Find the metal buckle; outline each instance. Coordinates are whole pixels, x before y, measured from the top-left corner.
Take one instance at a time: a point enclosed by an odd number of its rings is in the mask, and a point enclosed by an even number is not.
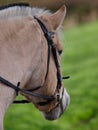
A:
[[[58,102],[59,102],[60,98],[60,94],[59,93],[55,93],[57,94],[55,95]]]

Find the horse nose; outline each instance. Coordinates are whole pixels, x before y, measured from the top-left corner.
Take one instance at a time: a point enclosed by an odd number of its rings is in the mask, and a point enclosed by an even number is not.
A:
[[[64,90],[61,103],[60,104],[60,116],[64,113],[70,103],[70,97],[65,88],[64,89]]]
[[[67,108],[70,102],[70,97],[65,88],[64,91],[63,95],[62,100],[58,106],[53,109],[49,112],[47,113],[43,112],[43,114],[45,118],[45,119],[50,120],[55,120],[61,116]]]
[[[64,107],[63,106],[64,110],[63,111],[67,108],[70,103],[70,97],[68,93],[64,87],[64,91],[63,100],[62,102]]]
[[[67,107],[70,103],[70,96],[68,94],[66,97],[66,105]]]

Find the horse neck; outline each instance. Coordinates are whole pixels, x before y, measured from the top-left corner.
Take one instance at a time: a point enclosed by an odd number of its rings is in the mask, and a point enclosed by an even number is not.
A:
[[[37,23],[31,18],[27,18],[29,19],[23,19],[15,23],[15,21],[10,21],[5,22],[3,21],[1,22],[0,20],[0,28],[4,27],[3,31],[1,28],[0,33],[0,75],[12,83],[16,85],[17,85],[17,81],[18,82],[22,83],[19,85],[23,88],[27,82],[28,82],[32,75],[32,77],[33,81],[39,79],[40,75],[42,80],[34,82],[34,84],[39,85],[44,81],[44,78],[41,72],[43,71],[44,74],[44,65],[47,64],[43,62],[45,57],[43,57],[43,47],[45,47],[43,41],[41,37],[42,35],[42,33],[39,28]],[[2,118],[9,105],[12,103],[16,96],[15,91],[12,89],[2,84],[0,84],[0,115],[2,112]],[[20,30],[19,28],[20,26],[21,28]],[[22,22],[23,20],[23,23],[20,23]],[[2,122],[1,120],[0,124]],[[15,30],[16,28],[16,32]],[[8,31],[9,29],[9,33]],[[3,36],[2,34],[3,32]],[[1,128],[1,124],[0,126]]]

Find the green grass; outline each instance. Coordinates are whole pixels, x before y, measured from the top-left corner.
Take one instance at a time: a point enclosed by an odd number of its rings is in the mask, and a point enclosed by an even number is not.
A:
[[[5,124],[5,130],[98,130],[98,78],[98,22],[88,24],[75,27],[71,29],[65,31],[63,37],[64,45],[64,53],[62,56],[62,61],[61,59],[63,74],[66,75],[70,75],[71,78],[69,80],[65,80],[64,83],[69,93],[71,98],[71,102],[68,109],[61,118],[53,122],[47,121],[43,118],[40,112],[36,109],[34,107],[32,104],[22,105],[12,105],[8,111],[7,111],[4,122]]]

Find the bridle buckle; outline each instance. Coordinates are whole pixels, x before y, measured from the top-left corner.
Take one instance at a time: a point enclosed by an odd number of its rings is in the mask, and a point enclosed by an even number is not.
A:
[[[56,98],[59,103],[60,97],[60,93],[58,91],[55,95]]]

